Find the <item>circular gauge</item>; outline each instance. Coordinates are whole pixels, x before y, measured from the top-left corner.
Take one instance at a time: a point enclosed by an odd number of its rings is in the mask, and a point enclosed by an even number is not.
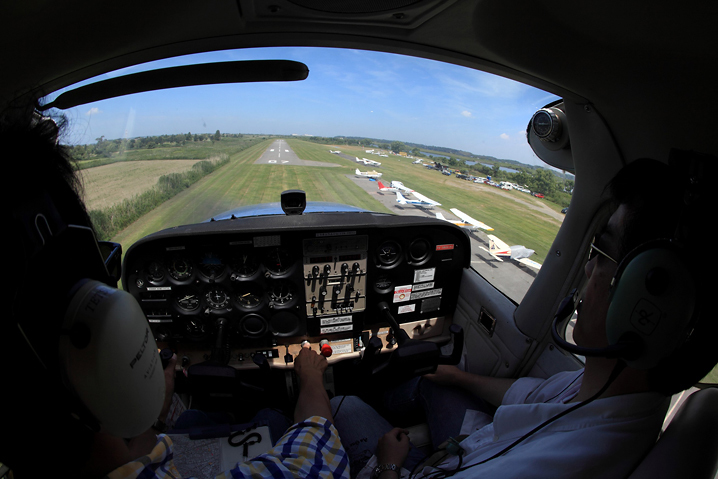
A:
[[[272,316],[270,320],[270,325],[272,330],[277,336],[284,337],[295,335],[299,332],[301,324],[299,317],[292,313],[287,311],[282,311]]]
[[[242,336],[255,338],[263,335],[267,332],[268,326],[266,320],[261,316],[257,314],[248,314],[241,319],[239,323],[238,333]]]
[[[165,269],[160,262],[153,261],[148,265],[147,270],[147,279],[151,282],[156,282],[154,283],[161,282],[165,277]]]
[[[251,277],[259,270],[259,263],[255,254],[243,253],[233,259],[231,266],[233,273],[240,277]]]
[[[394,241],[386,241],[381,244],[377,250],[377,255],[379,262],[381,266],[390,266],[394,265],[398,263],[401,257],[401,248],[399,244]]]
[[[264,263],[269,272],[275,274],[282,274],[288,271],[291,266],[291,258],[288,251],[285,249],[280,247],[270,248],[266,255]]]
[[[278,280],[280,281],[273,281],[270,287],[269,294],[271,299],[273,303],[281,305],[288,304],[294,298],[295,290],[294,286],[288,281]]]
[[[182,281],[190,278],[193,272],[193,268],[191,262],[185,258],[178,257],[171,260],[169,266],[169,273],[175,280]]]
[[[184,328],[184,334],[189,340],[200,341],[206,339],[210,334],[210,330],[209,326],[201,316],[197,315],[195,316],[187,317]]]
[[[393,288],[393,282],[389,278],[385,276],[381,276],[375,280],[374,285],[374,290],[379,293],[382,294],[391,292]]]
[[[186,311],[194,311],[198,309],[200,305],[200,297],[196,294],[190,293],[186,293],[188,294],[183,294],[177,297],[176,300],[177,305],[182,309]]]
[[[236,296],[237,302],[241,307],[248,309],[256,307],[261,303],[263,295],[262,290],[257,286],[251,283],[247,283],[246,285],[242,284],[238,287],[238,292]]]
[[[198,268],[203,275],[208,278],[215,278],[221,276],[225,269],[225,265],[219,256],[212,252],[207,252],[202,255],[198,264]]]
[[[230,297],[222,288],[214,287],[205,294],[205,298],[209,307],[216,310],[219,309],[226,309],[230,301]]]
[[[419,264],[425,262],[429,258],[431,251],[431,245],[428,240],[422,238],[414,240],[409,246],[408,253],[409,257],[413,263]]]

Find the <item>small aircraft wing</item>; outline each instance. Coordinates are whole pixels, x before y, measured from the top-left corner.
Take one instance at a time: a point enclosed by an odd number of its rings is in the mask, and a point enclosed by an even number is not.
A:
[[[441,204],[415,191],[414,190],[413,194],[415,197],[428,205],[436,206],[440,206]]]
[[[541,264],[527,258],[523,258],[516,260],[520,263],[528,267],[536,270],[540,270],[541,266]]]
[[[493,231],[493,228],[473,218],[459,210],[453,207],[450,211],[453,213],[463,221],[472,225],[478,228],[483,229],[487,231]]]
[[[414,191],[409,188],[403,185],[403,183],[399,181],[391,181],[391,186],[400,190],[404,191],[408,193],[412,193]]]
[[[492,256],[496,257],[501,256],[511,256],[511,248],[503,241],[494,235],[487,235],[489,238],[489,252]]]
[[[397,199],[395,200],[399,203],[404,205],[408,203],[407,199],[398,191],[397,190],[396,195]]]

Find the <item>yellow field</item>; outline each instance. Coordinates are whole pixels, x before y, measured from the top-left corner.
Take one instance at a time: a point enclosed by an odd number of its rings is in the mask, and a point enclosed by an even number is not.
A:
[[[121,162],[83,170],[79,172],[83,180],[85,192],[85,200],[88,210],[93,210],[105,208],[145,191],[156,185],[160,176],[172,173],[178,173],[188,170],[196,163],[201,160],[193,159],[191,160],[162,160]]]

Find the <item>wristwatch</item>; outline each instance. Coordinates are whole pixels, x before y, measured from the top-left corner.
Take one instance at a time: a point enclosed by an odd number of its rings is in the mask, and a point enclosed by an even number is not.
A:
[[[374,479],[378,478],[379,475],[385,471],[390,470],[396,472],[398,476],[399,474],[398,467],[394,464],[382,464],[384,465],[379,465],[375,467],[373,472],[372,477]]]

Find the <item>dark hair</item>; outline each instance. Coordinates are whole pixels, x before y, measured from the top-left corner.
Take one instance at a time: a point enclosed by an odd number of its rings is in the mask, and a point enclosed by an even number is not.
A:
[[[82,199],[82,182],[75,173],[74,163],[67,149],[59,143],[58,138],[65,123],[62,117],[57,121],[41,116],[31,108],[9,108],[0,113],[0,143],[3,147],[4,165],[8,185],[3,191],[3,204],[12,211],[6,237],[10,239],[7,253],[8,269],[15,275],[10,287],[11,309],[0,321],[0,348],[4,365],[3,380],[4,386],[2,416],[5,432],[0,440],[0,460],[11,468],[18,476],[42,474],[48,463],[55,467],[76,469],[88,459],[92,437],[91,431],[71,417],[62,399],[65,392],[57,364],[41,363],[26,340],[17,320],[19,316],[41,325],[47,325],[48,338],[53,328],[60,329],[62,320],[49,304],[60,302],[56,285],[65,273],[51,264],[33,264],[31,259],[36,247],[27,237],[23,223],[26,213],[38,198],[48,196],[65,223],[92,227]],[[37,450],[37,441],[46,430],[55,439],[50,446]],[[53,357],[57,350],[50,347],[45,357]]]
[[[649,371],[649,382],[653,390],[670,395],[691,387],[708,374],[718,361],[718,351],[713,342],[718,333],[718,323],[707,308],[707,299],[716,289],[716,282],[712,270],[696,258],[696,247],[711,243],[712,228],[706,227],[705,221],[713,217],[716,205],[709,192],[701,193],[704,183],[716,176],[703,173],[703,178],[697,178],[688,173],[688,161],[680,165],[681,170],[652,159],[640,159],[631,163],[619,172],[609,186],[611,195],[616,206],[623,204],[628,208],[621,245],[621,258],[633,249],[651,240],[665,238],[674,240],[684,251],[687,266],[696,284],[696,301],[693,320],[693,330],[689,339],[672,354],[660,361],[658,365]],[[702,170],[715,169],[715,162],[706,162]]]

